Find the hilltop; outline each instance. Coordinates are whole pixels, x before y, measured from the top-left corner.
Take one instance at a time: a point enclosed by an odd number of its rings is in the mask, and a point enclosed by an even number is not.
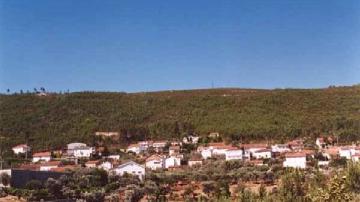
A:
[[[203,136],[214,131],[221,133],[226,140],[244,141],[267,140],[284,140],[302,136],[317,136],[323,134],[339,135],[344,141],[358,138],[360,130],[360,87],[355,85],[350,87],[336,87],[320,89],[279,89],[271,90],[249,89],[215,89],[130,93],[84,92],[61,94],[51,94],[47,96],[37,96],[33,94],[0,95],[0,137],[5,148],[28,140],[35,149],[58,148],[69,142],[80,141],[91,144],[94,140],[94,131],[120,131],[121,137],[117,143],[125,144],[146,138],[157,139],[179,138],[188,133],[196,133]]]

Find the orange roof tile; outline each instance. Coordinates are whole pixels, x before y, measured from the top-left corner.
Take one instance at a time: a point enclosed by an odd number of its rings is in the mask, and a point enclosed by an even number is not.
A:
[[[51,156],[51,152],[37,152],[39,153],[35,153],[31,156],[36,157],[46,157]]]
[[[296,152],[298,153],[286,153],[285,156],[287,158],[293,158],[302,157],[306,157],[306,153],[300,152]]]

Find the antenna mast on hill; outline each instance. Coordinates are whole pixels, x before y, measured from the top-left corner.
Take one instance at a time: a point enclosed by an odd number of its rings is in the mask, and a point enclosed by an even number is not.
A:
[[[214,87],[214,82],[212,80],[211,85],[212,90]]]

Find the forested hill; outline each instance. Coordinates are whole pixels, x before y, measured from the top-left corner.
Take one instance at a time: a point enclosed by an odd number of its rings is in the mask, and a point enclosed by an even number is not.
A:
[[[307,90],[303,89],[267,90],[237,89],[218,89],[156,92],[146,93],[117,93],[85,92],[65,94],[53,94],[41,97],[34,94],[0,95],[0,140],[8,146],[24,142],[26,138],[37,149],[60,147],[71,141],[83,141],[91,144],[94,131],[119,131],[121,135],[120,143],[127,143],[145,138],[160,139],[180,137],[189,132],[194,132],[201,135],[216,131],[224,135],[225,139],[248,141],[253,140],[283,140],[299,136],[314,136],[320,134],[335,134],[346,139],[360,137],[360,86],[340,87]]]

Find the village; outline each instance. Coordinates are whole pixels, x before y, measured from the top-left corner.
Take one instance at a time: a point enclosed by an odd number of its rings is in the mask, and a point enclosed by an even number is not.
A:
[[[262,143],[242,144],[234,145],[223,142],[219,133],[210,133],[206,143],[202,141],[202,137],[191,135],[183,137],[183,139],[176,141],[158,140],[154,141],[150,140],[144,140],[120,149],[118,153],[112,153],[101,147],[90,146],[84,143],[80,143],[76,142],[67,144],[65,148],[61,150],[43,151],[33,151],[29,145],[25,144],[17,145],[12,148],[14,154],[20,158],[29,158],[28,163],[22,163],[12,168],[0,170],[0,174],[5,173],[11,177],[11,183],[2,186],[13,186],[17,188],[23,188],[29,180],[40,180],[35,177],[34,173],[28,173],[34,176],[19,180],[17,178],[18,171],[26,171],[46,173],[64,173],[82,169],[90,169],[97,168],[105,171],[110,175],[122,176],[127,175],[135,176],[141,181],[147,178],[149,173],[158,172],[178,172],[182,170],[197,169],[210,161],[239,162],[245,163],[251,167],[260,167],[266,165],[270,172],[272,168],[267,164],[276,162],[284,169],[301,169],[305,170],[314,169],[318,169],[326,175],[332,167],[330,162],[339,161],[349,161],[358,162],[360,157],[360,147],[356,145],[338,145],[333,136],[324,136],[316,138],[313,142],[297,139],[281,144],[272,144]],[[119,134],[116,132],[96,132],[94,136],[100,136],[103,138],[111,138]],[[269,186],[272,187],[276,186],[276,181],[272,181]],[[47,179],[42,178],[43,181]]]

